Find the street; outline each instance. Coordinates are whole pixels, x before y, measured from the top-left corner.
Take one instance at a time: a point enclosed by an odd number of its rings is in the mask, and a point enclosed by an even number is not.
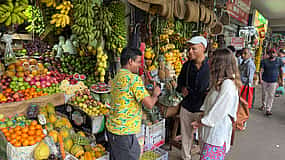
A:
[[[263,112],[257,109],[261,106],[261,88],[259,85],[256,89],[256,99],[254,107],[251,111],[249,120],[245,131],[236,131],[235,143],[231,150],[227,155],[225,159],[228,160],[284,160],[285,158],[285,97],[284,95],[280,97],[274,99],[273,110],[272,108],[273,116],[269,117],[264,116]],[[180,160],[180,150],[173,147],[172,151],[169,154],[169,160]],[[199,155],[194,155],[193,160],[199,160]]]

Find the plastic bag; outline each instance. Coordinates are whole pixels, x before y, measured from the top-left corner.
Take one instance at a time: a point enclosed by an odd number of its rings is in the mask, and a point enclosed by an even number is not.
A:
[[[13,53],[12,46],[12,35],[4,35],[2,39],[3,39],[3,40],[6,44],[5,52],[4,61],[5,64],[8,65],[11,63],[14,63],[16,60],[15,54]]]

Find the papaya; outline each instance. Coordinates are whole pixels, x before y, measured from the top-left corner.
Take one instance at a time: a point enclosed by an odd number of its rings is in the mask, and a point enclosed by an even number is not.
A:
[[[91,152],[85,152],[84,155],[84,159],[87,160],[93,160],[93,156],[92,156]]]
[[[63,128],[61,129],[59,134],[63,137],[63,139],[69,138],[70,136],[70,130],[67,128]]]
[[[73,145],[73,142],[71,138],[67,138],[65,139],[64,140],[64,147],[65,151],[70,152],[71,149]]]
[[[66,128],[72,128],[72,126],[69,120],[68,119],[63,117],[61,120],[64,122]]]
[[[73,145],[70,151],[71,154],[78,158],[79,157],[84,154],[84,150],[82,146],[78,145],[74,144],[76,145]]]
[[[57,120],[56,115],[54,114],[49,114],[49,122],[51,123],[55,123]]]
[[[55,106],[53,104],[49,103],[46,105],[46,108],[49,114],[50,113],[51,114],[55,114]]]

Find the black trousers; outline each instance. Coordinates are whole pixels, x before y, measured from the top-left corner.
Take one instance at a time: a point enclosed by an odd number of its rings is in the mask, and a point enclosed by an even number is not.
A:
[[[108,131],[107,130],[108,143],[109,141],[110,149],[110,160],[139,160],[140,154],[140,147],[137,139],[135,134],[129,135],[116,135]]]

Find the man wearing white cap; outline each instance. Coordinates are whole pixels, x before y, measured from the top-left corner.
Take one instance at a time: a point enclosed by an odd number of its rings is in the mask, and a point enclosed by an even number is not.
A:
[[[192,146],[194,129],[191,125],[191,123],[198,119],[202,115],[202,111],[200,109],[203,103],[207,93],[209,87],[209,83],[210,73],[209,66],[205,57],[205,53],[207,46],[207,41],[204,37],[200,36],[196,36],[187,41],[188,51],[188,55],[192,59],[183,64],[183,66],[180,74],[178,78],[178,84],[177,91],[182,93],[184,98],[181,104],[180,117],[181,128],[182,140],[182,160],[191,160],[191,148]]]

